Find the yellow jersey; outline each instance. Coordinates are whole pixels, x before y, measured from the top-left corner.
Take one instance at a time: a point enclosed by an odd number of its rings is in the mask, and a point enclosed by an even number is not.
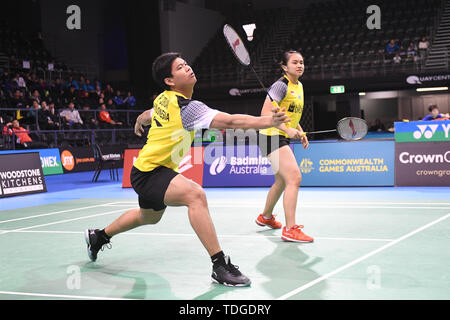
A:
[[[284,76],[274,83],[269,90],[270,95],[278,104],[281,109],[285,108],[287,116],[291,121],[285,124],[287,128],[296,128],[300,121],[304,105],[304,97],[303,86],[299,80],[297,84],[290,81],[287,76]],[[286,133],[274,127],[266,129],[258,131],[262,134],[269,136],[280,135],[288,137]]]
[[[194,139],[196,129],[208,129],[211,122],[215,116],[219,111],[210,108],[200,101],[190,100],[180,93],[174,91],[166,90],[155,99],[153,105],[153,112],[151,126],[147,137],[147,141],[140,153],[134,164],[137,169],[144,172],[149,172],[160,166],[164,166],[178,172],[178,168],[181,161],[189,150]]]

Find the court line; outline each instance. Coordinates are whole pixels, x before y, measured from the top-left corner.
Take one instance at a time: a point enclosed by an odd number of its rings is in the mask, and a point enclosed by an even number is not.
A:
[[[344,265],[339,268],[301,286],[281,296],[276,300],[285,300],[313,286],[344,270],[349,268],[358,263],[365,260],[370,257],[410,237],[438,223],[450,217],[450,213],[449,213],[419,228],[414,230],[395,240],[390,242],[389,243],[362,256]]]
[[[97,207],[114,205],[114,204],[118,202],[112,202],[110,203],[102,204],[84,207],[75,208],[59,211],[42,214],[13,219],[8,220],[0,221],[0,225],[1,224],[9,222],[19,221],[29,219],[47,216],[58,214],[75,211],[93,208]]]
[[[27,230],[34,228],[58,224],[68,222],[85,219],[100,216],[107,215],[119,212],[123,212],[123,209],[118,210],[110,211],[98,214],[85,216],[81,217],[63,220],[58,221],[44,224],[37,225],[21,228],[11,230],[7,230],[3,232],[0,232],[0,235]]]
[[[43,297],[56,298],[60,298],[81,299],[102,300],[134,300],[136,299],[118,298],[105,297],[87,296],[68,295],[52,294],[30,293],[24,292],[2,291],[0,291],[0,296],[1,294],[8,295],[13,295],[30,296]]]
[[[445,206],[450,206],[450,202],[436,202],[432,203],[424,202],[386,202],[368,201],[370,202],[362,201],[328,201],[325,203],[330,204],[346,204],[344,205],[351,204],[371,204],[380,205],[378,204],[387,205],[429,205],[436,206],[440,205]],[[137,202],[120,201],[114,202],[114,206],[129,204],[136,204]],[[299,203],[302,204],[312,205],[317,204],[317,202],[311,201],[303,201],[299,200]],[[214,204],[218,205],[223,204],[227,205],[229,202],[221,202],[217,201],[216,204],[215,201],[210,199],[208,202],[211,204]],[[251,203],[252,205],[256,204],[260,204],[260,201],[253,201],[253,202],[243,199],[243,202],[247,203]]]
[[[314,237],[314,239],[319,240],[327,240],[360,241],[366,241],[389,242],[395,240],[393,239],[367,238],[354,238],[332,237]],[[126,235],[149,236],[165,236],[190,237],[198,237],[195,233],[178,234],[174,233],[147,233],[131,232],[122,233],[121,236]],[[34,230],[23,230],[18,231],[10,231],[16,233],[31,233],[54,234],[82,234],[85,232],[77,231],[56,231]],[[263,236],[253,235],[222,235],[218,234],[218,238],[252,238],[256,239],[273,238],[280,238],[280,235]]]

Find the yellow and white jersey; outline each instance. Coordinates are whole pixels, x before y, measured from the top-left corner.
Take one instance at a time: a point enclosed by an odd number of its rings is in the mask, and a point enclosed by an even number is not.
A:
[[[285,124],[287,128],[296,128],[300,121],[304,105],[304,97],[303,86],[299,80],[296,84],[290,81],[287,76],[284,76],[274,83],[269,90],[270,95],[278,104],[281,109],[285,108],[287,116],[291,121]],[[260,130],[260,133],[269,136],[280,135],[288,137],[286,133],[274,127],[262,130]]]
[[[178,172],[178,167],[185,154],[189,151],[197,129],[209,129],[210,124],[219,111],[210,108],[200,101],[192,100],[177,92],[167,90],[162,93],[155,99],[154,104],[151,126],[147,138],[147,143],[140,152],[138,157],[133,165],[141,171],[148,172],[160,166],[164,166]]]

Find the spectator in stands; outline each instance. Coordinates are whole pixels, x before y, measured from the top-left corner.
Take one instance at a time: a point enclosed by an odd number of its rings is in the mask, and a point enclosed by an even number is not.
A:
[[[105,104],[100,105],[99,120],[103,125],[110,126],[121,126],[122,124],[122,122],[117,122],[112,119],[109,113]]]
[[[76,90],[79,90],[79,85],[77,81],[72,78],[74,77],[70,76],[69,77],[69,78],[67,82],[66,87],[69,88],[72,86],[75,87]]]
[[[136,105],[136,100],[135,98],[130,91],[128,91],[127,96],[124,100],[124,102],[127,106],[131,107],[135,107]]]
[[[450,117],[449,113],[445,114],[441,114],[437,105],[430,105],[428,109],[429,109],[430,114],[423,118],[422,120],[425,121],[429,121],[439,119],[449,118]]]
[[[428,50],[430,46],[430,44],[426,37],[422,37],[419,43],[418,44],[419,56],[422,61],[425,57]]]
[[[40,129],[41,124],[45,124],[45,117],[43,113],[44,112],[41,112],[42,109],[40,104],[39,104],[37,100],[33,100],[32,102],[32,106],[28,112],[27,112],[25,120],[26,124],[28,124],[34,127],[38,130]]]
[[[19,120],[14,120],[11,122],[7,123],[3,130],[3,134],[11,136],[15,135],[16,139],[16,143],[25,148],[36,149],[43,148],[47,148],[48,146],[47,144],[40,142],[36,142],[31,138],[29,134],[30,132],[24,128],[20,126]]]
[[[100,86],[97,85],[95,88],[95,93],[98,98],[100,98],[100,97],[103,93]]]
[[[76,87],[72,85],[73,86],[70,86],[68,91],[66,92],[65,93],[64,99],[66,103],[73,102],[75,102],[77,99],[78,95],[76,91]]]
[[[106,99],[112,99],[114,96],[114,91],[110,84],[107,84],[105,90],[103,92],[105,96]]]
[[[89,129],[97,129],[98,127],[98,122],[95,118],[95,112],[90,110],[90,106],[86,104],[84,106],[83,104],[82,112],[80,112],[81,116],[82,119],[84,124],[84,128]]]
[[[119,89],[118,91],[117,89],[116,94],[113,99],[114,102],[119,109],[121,108],[121,107],[124,103],[124,101],[121,95],[121,93]]]
[[[69,128],[76,129],[82,129],[83,121],[80,116],[80,114],[76,108],[75,110],[75,105],[73,102],[69,102],[68,106],[69,107],[60,112],[60,116],[63,120],[65,125]]]
[[[369,131],[382,132],[386,131],[386,129],[384,125],[381,121],[380,119],[376,119],[375,122],[375,124],[369,128]]]
[[[26,91],[26,83],[23,77],[18,73],[16,73],[15,77],[13,79],[14,82],[16,82],[18,88],[25,89]]]
[[[86,79],[85,84],[83,86],[83,90],[90,93],[93,92],[95,92],[95,89],[92,84],[91,84],[89,79]]]
[[[410,43],[407,49],[407,59],[410,60],[414,60],[412,61],[416,62],[418,57],[417,56],[417,47],[414,42],[410,42]]]
[[[41,128],[43,130],[58,130],[60,127],[59,118],[55,110],[55,105],[52,101],[47,107],[45,100],[42,104],[43,111],[42,112],[46,120]]]
[[[393,62],[396,64],[400,64],[402,59],[401,58],[399,54],[400,53],[395,53],[395,56],[393,58]]]
[[[32,93],[30,97],[30,104],[34,103],[33,102],[33,101],[37,101],[39,104],[41,101],[41,95],[37,89],[35,89]]]
[[[396,53],[400,50],[400,46],[397,44],[396,44],[395,40],[390,40],[390,41],[386,47],[386,57],[387,59],[392,58],[395,54]]]

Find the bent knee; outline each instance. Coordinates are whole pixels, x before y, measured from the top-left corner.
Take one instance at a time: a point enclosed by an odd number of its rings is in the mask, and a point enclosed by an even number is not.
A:
[[[287,186],[291,186],[293,185],[299,187],[301,183],[302,179],[301,173],[299,171],[290,175],[285,179],[285,183]]]
[[[141,219],[143,224],[154,224],[158,223],[161,219],[164,213],[165,209],[158,211],[156,211],[152,209],[141,209],[143,208],[140,209]]]

